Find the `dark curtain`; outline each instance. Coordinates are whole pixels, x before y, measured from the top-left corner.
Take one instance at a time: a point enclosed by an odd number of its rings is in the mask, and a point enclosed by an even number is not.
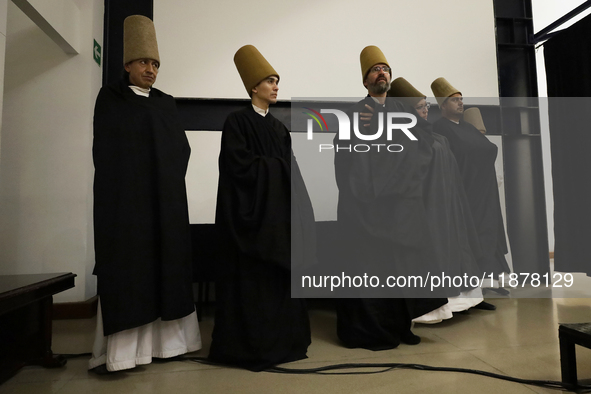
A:
[[[548,89],[554,204],[555,270],[567,272],[584,272],[591,276],[591,256],[588,247],[591,243],[591,125],[589,121],[591,110],[591,55],[591,16],[588,16],[569,28],[559,33],[547,42],[544,50]]]

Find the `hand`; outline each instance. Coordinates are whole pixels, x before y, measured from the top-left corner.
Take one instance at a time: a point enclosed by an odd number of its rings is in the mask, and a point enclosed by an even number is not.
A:
[[[370,125],[371,120],[373,116],[374,110],[372,107],[367,104],[365,104],[365,107],[371,112],[361,112],[360,115],[360,120],[370,122],[362,125],[365,127],[369,127]]]

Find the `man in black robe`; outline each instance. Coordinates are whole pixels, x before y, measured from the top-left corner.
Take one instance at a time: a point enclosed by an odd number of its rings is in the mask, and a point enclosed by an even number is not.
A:
[[[216,282],[216,312],[212,343],[209,358],[217,362],[230,364],[256,371],[261,371],[277,364],[306,358],[307,348],[311,341],[309,322],[305,300],[291,298],[291,267],[312,263],[315,258],[315,242],[314,219],[311,203],[291,149],[291,139],[288,129],[269,112],[269,106],[277,101],[279,75],[254,46],[248,45],[237,50],[234,61],[253,103],[246,108],[230,114],[224,124],[219,162],[219,179],[216,214],[216,223],[226,240]]]
[[[428,269],[425,264],[432,258],[428,228],[421,192],[421,168],[428,164],[429,155],[421,155],[420,149],[429,149],[429,145],[421,138],[417,141],[411,141],[403,132],[393,133],[391,141],[386,139],[386,133],[370,143],[387,145],[400,144],[404,149],[400,152],[390,152],[386,150],[358,153],[351,149],[336,149],[336,147],[368,143],[351,131],[351,140],[339,140],[339,133],[335,138],[335,173],[339,190],[338,223],[346,267],[357,271],[352,274],[424,275]],[[445,304],[445,299],[422,302],[406,298],[400,292],[393,298],[350,298],[337,300],[337,334],[345,346],[379,350],[397,347],[400,343],[419,344],[420,338],[411,332],[411,320]],[[390,112],[409,112],[400,102],[392,99],[386,100],[386,94],[390,86],[391,71],[387,61],[380,49],[371,45],[362,51],[360,56],[363,82],[368,91],[368,96],[347,111],[353,125],[353,113],[373,113],[369,126],[363,128],[362,134],[375,134],[379,118]]]
[[[95,169],[94,194],[95,274],[97,278],[100,310],[93,356],[89,365],[91,369],[105,366],[108,371],[132,368],[137,364],[144,364],[151,361],[151,357],[170,357],[199,349],[201,344],[193,300],[190,237],[185,179],[190,152],[188,141],[179,120],[174,98],[153,87],[160,64],[154,29],[151,19],[134,14],[125,20],[125,77],[116,84],[105,86],[101,89],[95,105],[93,155]],[[182,326],[181,333],[160,335],[160,327],[169,334],[168,324]],[[152,340],[143,336],[147,330],[156,337],[152,349]],[[145,328],[157,321],[156,326]],[[126,353],[124,348],[133,349]]]
[[[488,277],[493,274],[494,279],[498,279],[498,275],[510,271],[504,255],[508,252],[501,210],[495,167],[498,148],[472,124],[464,121],[462,117],[464,110],[462,94],[456,89],[444,78],[438,78],[430,85],[440,105],[442,117],[433,124],[433,131],[447,138],[460,170],[464,187],[478,236],[482,252],[478,264]],[[485,304],[479,306],[485,309],[494,309],[494,307],[486,308]]]
[[[422,169],[422,194],[436,257],[431,266],[431,274],[439,276],[443,274],[452,277],[467,275],[481,277],[482,273],[477,262],[480,255],[480,246],[457,164],[446,138],[432,131],[432,125],[427,121],[428,107],[425,96],[401,76],[393,82],[387,96],[397,98],[403,103],[408,105],[418,115],[415,129],[425,141],[430,142],[430,150],[425,152],[430,154],[429,166]],[[452,312],[459,312],[480,304],[483,298],[481,288],[467,283],[457,287],[444,286],[449,301],[445,306],[413,320],[417,322],[433,323],[453,317]]]

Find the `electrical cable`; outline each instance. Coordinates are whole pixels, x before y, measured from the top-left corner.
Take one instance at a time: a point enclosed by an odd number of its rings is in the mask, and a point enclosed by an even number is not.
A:
[[[591,385],[570,384],[558,381],[545,380],[523,379],[505,375],[490,372],[471,369],[450,367],[436,367],[419,364],[395,363],[347,363],[345,364],[337,364],[314,368],[305,368],[299,369],[279,367],[274,367],[264,370],[267,372],[289,374],[309,374],[332,375],[353,375],[382,373],[396,369],[410,369],[415,370],[466,373],[478,375],[534,386],[563,391],[591,392]],[[226,365],[214,362],[202,357],[179,357],[172,361],[189,361],[202,363],[211,365],[228,366]],[[363,371],[329,372],[332,371],[358,369],[364,368],[382,368],[378,371]]]
[[[567,390],[582,393],[591,392],[591,385],[570,384],[558,381],[525,379],[484,371],[471,369],[451,367],[436,367],[419,364],[397,363],[346,363],[344,364],[335,364],[313,368],[296,368],[272,367],[264,371],[272,373],[291,374],[346,375],[364,375],[382,373],[397,369],[406,369],[426,371],[452,372],[473,374],[528,385],[563,391]],[[165,360],[170,361],[187,361],[196,362],[209,365],[224,366],[229,365],[214,362],[204,357],[190,357],[178,356]],[[57,356],[61,356],[68,359],[91,356],[91,353],[81,353],[79,354],[54,354]],[[365,368],[382,368],[377,371],[347,371],[353,369],[363,369]],[[346,372],[336,372],[340,370]]]
[[[52,354],[55,356],[60,356],[66,359],[70,359],[82,357],[88,357],[92,356],[92,353],[88,353],[70,354],[54,354],[56,353]]]

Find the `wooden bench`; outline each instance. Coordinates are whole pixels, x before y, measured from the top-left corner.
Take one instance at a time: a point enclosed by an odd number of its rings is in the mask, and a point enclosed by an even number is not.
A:
[[[48,368],[64,366],[67,361],[62,357],[54,356],[51,349],[52,333],[52,295],[74,287],[74,279],[76,275],[71,273],[55,273],[53,274],[7,275],[0,275],[0,383],[6,381],[25,365],[41,365]]]
[[[591,323],[576,323],[572,324],[560,324],[559,329],[560,356],[561,360],[561,366],[562,382],[574,385],[578,385],[575,345],[583,346],[587,348],[591,348]]]

